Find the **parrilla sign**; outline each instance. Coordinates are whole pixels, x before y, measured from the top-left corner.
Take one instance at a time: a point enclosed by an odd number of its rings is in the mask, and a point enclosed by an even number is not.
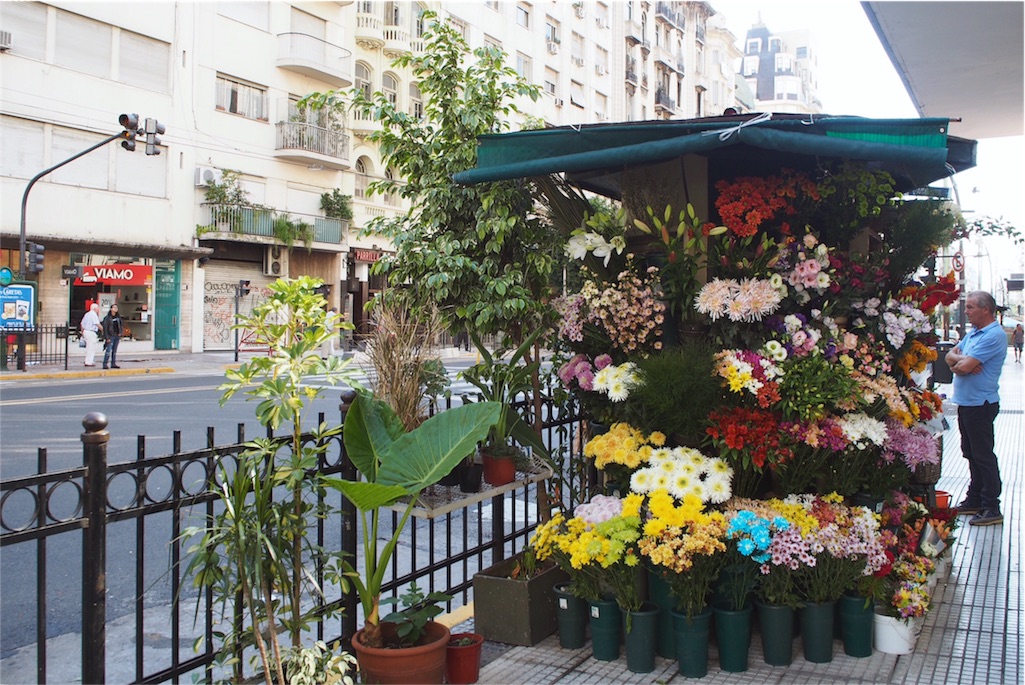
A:
[[[152,286],[152,267],[148,265],[128,264],[115,264],[113,265],[98,265],[92,266],[88,265],[81,267],[83,273],[75,281],[75,285],[93,285],[99,283],[106,285],[123,286]]]

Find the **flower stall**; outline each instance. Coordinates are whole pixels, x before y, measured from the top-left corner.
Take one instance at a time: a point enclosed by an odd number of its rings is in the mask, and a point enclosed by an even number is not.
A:
[[[595,658],[618,658],[618,648],[599,646],[601,601],[627,613],[627,641],[678,659],[684,675],[699,677],[707,671],[709,616],[716,612],[719,667],[744,671],[751,626],[759,623],[767,662],[791,664],[793,613],[801,611],[803,659],[830,661],[835,616],[849,656],[871,655],[873,640],[892,633],[888,618],[910,629],[929,608],[933,580],[954,537],[952,512],[919,504],[939,477],[943,401],[920,382],[935,353],[936,312],[958,297],[951,275],[934,274],[929,261],[963,222],[955,206],[912,191],[974,164],[974,142],[948,137],[944,120],[882,120],[764,115],[523,132],[482,138],[478,167],[456,175],[464,183],[563,173],[560,183],[538,181],[553,218],[561,218],[573,287],[552,303],[559,320],[553,342],[559,378],[600,429],[583,448],[600,477],[601,491],[588,502],[556,514],[539,528],[532,543],[539,558],[553,558],[569,573],[572,590],[590,602]],[[657,630],[672,631],[676,640],[630,640],[648,599],[661,612]],[[581,190],[605,195],[615,202],[592,206]],[[650,660],[628,654],[629,668],[643,672]]]

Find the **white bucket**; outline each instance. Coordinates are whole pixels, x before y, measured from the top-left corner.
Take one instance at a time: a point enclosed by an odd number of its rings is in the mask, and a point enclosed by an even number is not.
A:
[[[874,619],[874,640],[873,645],[876,651],[891,654],[909,654],[914,651],[921,628],[921,623],[919,619],[910,619],[906,620],[880,614],[875,614]]]

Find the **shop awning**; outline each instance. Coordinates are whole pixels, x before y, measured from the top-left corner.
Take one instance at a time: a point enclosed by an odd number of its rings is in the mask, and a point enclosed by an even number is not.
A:
[[[843,116],[773,114],[766,113],[674,121],[632,122],[564,127],[480,136],[477,167],[453,175],[456,182],[470,184],[562,173],[596,179],[606,176],[605,190],[613,190],[617,184],[607,177],[630,167],[662,162],[690,154],[734,161],[738,173],[749,160],[762,172],[768,166],[804,168],[826,160],[857,160],[892,173],[900,190],[917,188],[975,165],[975,141],[948,136],[949,119],[873,119]]]

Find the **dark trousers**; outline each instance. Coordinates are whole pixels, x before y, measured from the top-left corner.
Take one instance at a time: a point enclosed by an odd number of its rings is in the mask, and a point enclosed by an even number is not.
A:
[[[972,504],[978,503],[983,509],[999,512],[1002,486],[997,460],[994,450],[994,421],[999,412],[999,403],[987,403],[980,406],[958,406],[958,416],[962,453],[969,463],[971,481],[965,499]]]
[[[108,367],[108,358],[111,365],[116,365],[116,356],[120,338],[119,336],[112,336],[107,339],[104,351],[104,358],[103,365]]]

